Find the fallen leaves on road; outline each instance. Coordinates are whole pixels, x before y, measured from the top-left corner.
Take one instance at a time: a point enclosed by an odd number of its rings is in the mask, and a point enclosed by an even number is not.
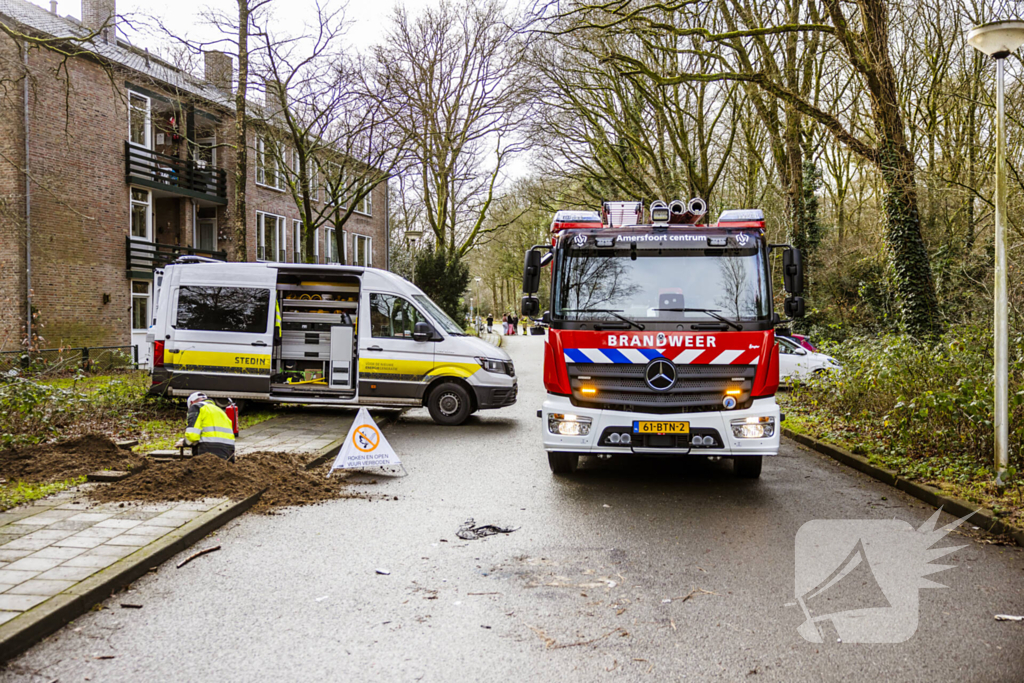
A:
[[[618,627],[600,636],[587,640],[578,641],[569,643],[557,643],[556,639],[548,636],[544,630],[538,627],[529,624],[525,624],[545,642],[545,649],[562,649],[566,648],[590,645],[611,636],[612,634],[621,632],[621,636],[628,636],[628,632]]]

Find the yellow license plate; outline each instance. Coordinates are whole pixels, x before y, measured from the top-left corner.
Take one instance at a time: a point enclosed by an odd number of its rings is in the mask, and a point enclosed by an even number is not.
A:
[[[668,422],[646,421],[635,421],[633,424],[633,434],[689,434],[689,422]]]

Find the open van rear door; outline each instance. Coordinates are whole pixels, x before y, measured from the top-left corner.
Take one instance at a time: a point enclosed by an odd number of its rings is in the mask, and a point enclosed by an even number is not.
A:
[[[247,394],[269,394],[271,376],[277,270],[260,264],[218,264],[179,264],[180,273],[170,297],[170,309],[164,318],[169,321],[165,346],[165,368],[170,372],[170,386],[176,390],[200,390],[212,395],[243,396]]]

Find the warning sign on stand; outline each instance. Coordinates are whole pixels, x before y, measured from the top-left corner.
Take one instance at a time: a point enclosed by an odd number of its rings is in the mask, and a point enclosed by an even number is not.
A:
[[[357,469],[396,466],[404,468],[400,460],[383,435],[365,407],[361,408],[327,476],[337,469]]]

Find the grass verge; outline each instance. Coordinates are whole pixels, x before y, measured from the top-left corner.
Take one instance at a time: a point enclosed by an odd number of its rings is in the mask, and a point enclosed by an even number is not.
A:
[[[86,477],[80,477],[57,482],[42,484],[27,483],[20,481],[0,484],[0,512],[22,504],[28,503],[65,490],[71,487],[85,482]]]

